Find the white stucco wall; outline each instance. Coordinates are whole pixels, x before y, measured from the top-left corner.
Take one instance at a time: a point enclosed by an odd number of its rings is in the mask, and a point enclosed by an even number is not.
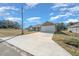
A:
[[[68,27],[68,30],[74,32],[75,33],[79,33],[79,23],[76,24]]]
[[[79,28],[68,28],[68,30],[74,32],[75,33],[79,33]]]
[[[44,32],[55,32],[55,26],[54,25],[52,26],[41,26],[41,31]]]

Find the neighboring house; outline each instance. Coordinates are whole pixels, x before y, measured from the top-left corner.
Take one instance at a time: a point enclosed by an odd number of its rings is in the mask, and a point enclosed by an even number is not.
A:
[[[27,29],[27,30],[32,31],[32,26],[29,26]]]
[[[30,26],[29,26],[28,30],[33,31],[40,31],[40,29],[41,25],[39,23],[38,25]]]
[[[40,31],[41,25],[39,24],[32,27],[33,32],[34,31]]]
[[[31,27],[30,29],[33,31],[37,31],[46,32],[55,32],[56,31],[55,26],[56,25],[50,22],[44,22],[46,23],[36,25]]]
[[[75,22],[77,23],[70,24],[68,27],[68,31],[71,31],[75,33],[79,33],[79,22]]]

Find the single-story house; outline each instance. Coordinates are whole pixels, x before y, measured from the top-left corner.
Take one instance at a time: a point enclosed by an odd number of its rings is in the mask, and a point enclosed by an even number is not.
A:
[[[56,31],[55,26],[56,25],[50,22],[44,22],[46,23],[42,24],[40,31],[45,32],[55,32]]]
[[[33,32],[34,31],[40,31],[41,25],[42,24],[39,24],[32,27]]]
[[[79,22],[75,22],[77,23],[73,23],[68,26],[68,31],[71,31],[75,33],[79,33]]]
[[[30,29],[34,31],[38,31],[45,32],[55,32],[56,31],[55,26],[56,25],[52,23],[47,21],[48,22],[42,23],[44,24],[39,24],[31,27]]]

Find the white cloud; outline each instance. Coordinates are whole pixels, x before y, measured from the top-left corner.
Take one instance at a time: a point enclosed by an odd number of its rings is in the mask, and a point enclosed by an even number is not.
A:
[[[1,14],[0,12],[0,16],[10,16],[10,13],[2,12]]]
[[[31,17],[27,19],[27,20],[31,22],[36,21],[40,19],[40,17]]]
[[[32,17],[25,19],[29,21],[29,22],[33,22],[40,23],[40,21],[41,17]]]
[[[50,17],[50,21],[52,21],[57,19],[61,16],[53,16],[55,17]]]
[[[77,11],[79,11],[79,6],[73,6],[75,7],[67,8],[66,7],[58,9],[61,11],[66,11],[66,10],[70,12],[74,12],[73,13]]]
[[[0,7],[0,11],[2,12],[8,10],[13,10],[18,11],[18,9],[12,6],[13,7],[7,6],[2,6],[4,7]]]
[[[68,17],[73,14],[69,13],[66,13],[66,14],[54,16],[52,17],[50,17],[50,21],[52,21],[65,16],[66,17]]]
[[[8,17],[4,19],[7,20],[8,20],[16,22],[20,22],[21,20],[21,18],[15,17]]]
[[[37,3],[26,3],[26,5],[30,7],[33,7],[39,4]]]
[[[7,17],[11,17],[12,16],[10,12],[6,11],[8,10],[15,11],[19,11],[19,9],[14,7],[15,6],[1,6],[0,9],[0,16],[6,18]]]
[[[79,6],[77,6],[67,9],[71,12],[74,12],[79,11]]]
[[[77,14],[78,14],[79,10],[79,6],[71,3],[72,4],[69,3],[70,4],[66,3],[57,3],[59,4],[54,4],[52,7],[52,9],[56,10],[54,9],[58,8],[58,10],[60,13],[61,14],[67,12],[71,13],[72,15]],[[70,6],[71,6],[72,5],[72,7],[67,7]]]
[[[68,12],[63,15],[64,16],[69,17],[69,16],[74,14]]]
[[[56,3],[58,4],[54,4],[54,6],[52,8],[64,7],[68,6],[68,4],[64,3]]]
[[[77,19],[69,19],[67,21],[63,21],[66,23],[73,22],[78,22],[79,20]]]
[[[32,8],[39,4],[40,3],[26,3],[26,9]]]
[[[51,16],[55,14],[53,12],[48,15]]]
[[[60,12],[68,10],[68,8],[63,7],[65,8],[60,8],[59,11],[62,11]]]

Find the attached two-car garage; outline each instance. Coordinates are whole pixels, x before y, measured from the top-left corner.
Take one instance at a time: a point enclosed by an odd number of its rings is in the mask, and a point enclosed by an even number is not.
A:
[[[54,32],[55,32],[55,26],[42,26],[41,29],[42,32],[51,32],[49,33]]]
[[[55,25],[53,23],[47,22],[45,23],[41,26],[41,27],[40,31],[44,32],[48,32],[51,33],[55,32],[56,28],[55,30]]]

